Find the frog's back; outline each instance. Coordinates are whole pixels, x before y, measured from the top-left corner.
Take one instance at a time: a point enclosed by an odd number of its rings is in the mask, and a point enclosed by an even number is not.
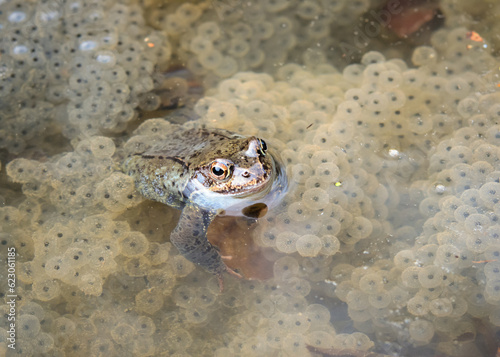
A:
[[[163,156],[165,155],[178,157],[191,164],[194,164],[200,160],[200,155],[209,147],[216,147],[217,143],[226,139],[241,138],[242,136],[226,130],[220,129],[206,129],[202,128],[186,129],[179,127],[172,132],[165,135],[164,139],[153,144],[141,154],[152,156]]]

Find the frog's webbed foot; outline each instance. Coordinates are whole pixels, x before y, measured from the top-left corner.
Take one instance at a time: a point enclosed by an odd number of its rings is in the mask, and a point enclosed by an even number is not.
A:
[[[224,289],[224,282],[223,275],[222,273],[220,274],[216,274],[218,281],[220,291],[221,293]],[[225,272],[229,273],[229,274],[238,278],[242,280],[243,276],[232,269],[226,266],[226,270]]]
[[[226,272],[239,278],[243,278],[240,274],[234,271],[224,263],[218,249],[207,240],[206,233],[209,225],[216,215],[216,212],[205,211],[193,205],[187,205],[183,210],[177,226],[172,233],[170,239],[171,243],[175,246],[184,257],[194,263],[201,266],[207,271],[215,275],[218,279],[220,290],[223,291],[223,274]]]
[[[227,273],[240,279],[244,278],[243,277],[242,275],[230,268],[226,265],[226,271]],[[224,288],[223,274],[217,274],[218,282],[220,290],[220,292],[222,292]],[[221,259],[226,260],[230,260],[234,257],[232,256],[222,256],[221,254]]]

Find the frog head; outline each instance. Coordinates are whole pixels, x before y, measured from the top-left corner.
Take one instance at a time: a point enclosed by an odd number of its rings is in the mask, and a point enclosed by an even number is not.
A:
[[[193,178],[200,185],[215,194],[243,197],[265,190],[269,187],[272,180],[276,165],[274,157],[268,150],[267,144],[263,139],[253,137],[238,138],[232,139],[226,142],[223,147],[215,151],[213,156],[203,164]]]

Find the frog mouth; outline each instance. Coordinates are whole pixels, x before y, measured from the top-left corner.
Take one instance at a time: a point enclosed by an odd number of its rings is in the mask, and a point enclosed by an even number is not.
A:
[[[245,169],[235,169],[233,174],[245,178],[240,180],[232,180],[230,181],[226,192],[219,192],[224,195],[228,194],[238,199],[244,199],[250,197],[252,201],[260,201],[267,198],[268,195],[272,196],[280,194],[287,191],[288,185],[288,181],[285,168],[278,153],[272,152],[267,155],[267,160],[260,161],[247,170],[252,176],[245,175]],[[270,201],[274,201],[273,197]]]
[[[231,195],[237,197],[244,197],[260,192],[264,190],[269,186],[268,184],[272,175],[267,173],[260,176],[248,178],[245,180],[233,180],[227,184],[228,185],[222,188],[217,192],[226,195]],[[243,181],[240,183],[238,182]]]
[[[275,161],[273,169],[266,178],[266,181],[256,185],[249,189],[242,188],[241,193],[234,193],[228,197],[229,196],[223,196],[232,199],[236,199],[225,206],[224,209],[226,215],[230,215],[238,216],[242,214],[248,216],[246,213],[249,207],[256,205],[259,207],[266,206],[266,211],[272,209],[277,206],[281,199],[288,189],[288,180],[284,166],[279,161]],[[265,214],[265,212],[259,211],[260,213]]]

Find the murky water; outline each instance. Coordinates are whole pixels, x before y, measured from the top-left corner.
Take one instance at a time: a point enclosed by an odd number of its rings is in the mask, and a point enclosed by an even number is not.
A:
[[[215,1],[158,3],[101,1],[0,2],[0,182],[0,255],[4,318],[0,320],[0,350],[7,355],[34,356],[303,356],[307,355],[496,356],[500,321],[500,226],[498,222],[500,182],[500,104],[496,4],[488,0],[471,5],[464,1],[421,2],[391,1]],[[180,256],[167,239],[180,218],[178,210],[144,199],[136,190],[132,178],[118,171],[126,151],[147,139],[158,140],[175,123],[221,128],[262,138],[283,158],[290,186],[282,201],[257,220],[240,217],[217,217],[207,235],[244,279],[226,276],[224,292],[219,291],[217,279]],[[8,268],[15,269],[15,284],[9,286]]]

